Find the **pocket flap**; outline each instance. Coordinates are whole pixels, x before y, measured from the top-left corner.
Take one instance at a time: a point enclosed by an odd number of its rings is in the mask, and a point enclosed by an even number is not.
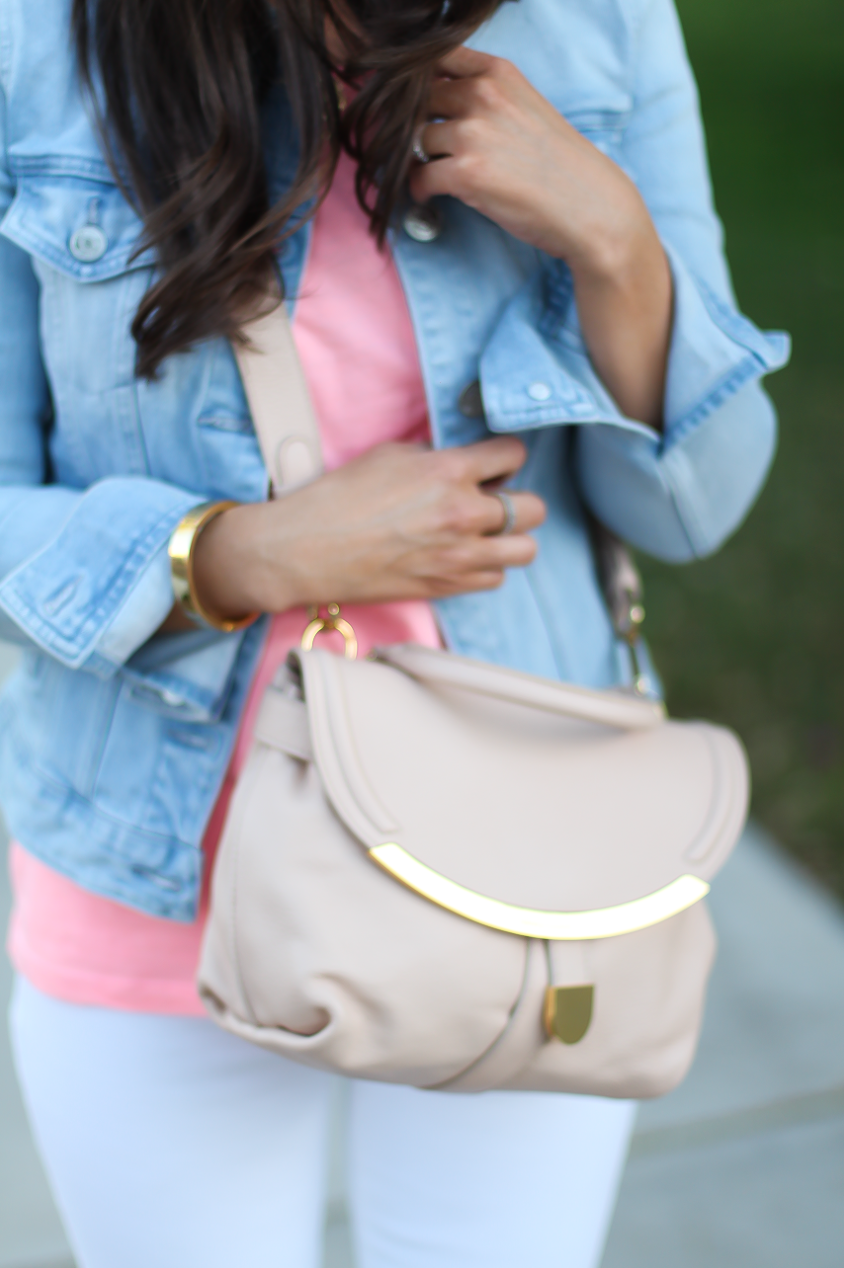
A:
[[[132,270],[154,265],[154,252],[148,249],[135,256],[143,230],[143,223],[116,185],[92,178],[48,172],[19,175],[16,195],[0,226],[0,233],[29,253],[45,261],[63,273],[82,282],[94,282],[108,279]]]

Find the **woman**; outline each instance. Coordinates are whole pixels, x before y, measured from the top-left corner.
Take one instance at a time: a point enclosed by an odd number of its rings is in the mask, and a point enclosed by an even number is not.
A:
[[[16,903],[9,944],[19,976],[12,1022],[18,1065],[33,1124],[81,1268],[318,1263],[331,1079],[242,1044],[204,1020],[192,982],[205,908],[201,891],[262,688],[304,628],[307,605],[341,601],[362,645],[412,639],[551,677],[606,687],[626,678],[590,556],[586,508],[639,548],[678,562],[714,551],[745,515],[764,478],[774,447],[774,415],[757,379],[786,360],[784,338],[762,334],[735,312],[710,199],[695,93],[671,0],[449,0],[242,0],[74,0],[0,0],[0,67],[5,137],[1,179],[0,634],[27,648],[2,704],[0,790],[10,829]],[[365,1083],[351,1086],[348,1163],[352,1220],[360,1268],[598,1264],[631,1124],[630,1104],[536,1093],[453,1096]],[[229,341],[263,300],[277,268],[319,419],[328,474],[273,503]],[[167,543],[198,503],[233,501],[197,538],[195,584],[207,621],[198,624],[173,598]],[[229,634],[223,628],[257,612],[264,618]]]

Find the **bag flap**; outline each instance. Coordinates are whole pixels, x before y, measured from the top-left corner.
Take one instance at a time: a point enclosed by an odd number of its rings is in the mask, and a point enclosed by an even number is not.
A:
[[[561,713],[560,685],[425,649],[396,648],[395,662],[414,663],[426,681],[382,662],[344,660],[323,650],[293,653],[301,668],[315,760],[334,810],[367,849],[393,844],[448,881],[498,902],[548,912],[587,912],[636,902],[690,875],[706,880],[718,869],[740,834],[746,811],[749,779],[743,749],[732,733],[705,723],[652,720],[624,728]],[[640,704],[613,693],[574,689],[577,699],[598,711]],[[547,688],[554,707],[513,702],[525,684]],[[442,657],[440,679],[434,686],[424,669]],[[471,689],[455,684],[465,664]],[[491,676],[497,685],[493,694],[483,688]]]

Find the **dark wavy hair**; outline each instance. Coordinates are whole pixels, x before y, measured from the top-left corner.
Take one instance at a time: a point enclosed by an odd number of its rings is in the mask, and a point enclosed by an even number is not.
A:
[[[324,196],[342,146],[357,160],[357,193],[380,243],[402,194],[411,160],[413,131],[421,118],[435,63],[489,17],[502,0],[73,0],[73,32],[81,76],[89,91],[112,170],[145,221],[144,246],[155,249],[160,271],[140,305],[132,326],[139,376],[152,378],[165,358],[213,335],[237,338],[240,325],[266,295],[276,250],[295,224],[295,213],[308,198]],[[289,99],[299,144],[298,166],[291,185],[276,204],[269,203],[260,112],[270,92],[280,83]],[[332,22],[348,55],[343,65],[334,65],[326,41],[326,21]],[[345,113],[339,107],[336,79],[361,86]]]

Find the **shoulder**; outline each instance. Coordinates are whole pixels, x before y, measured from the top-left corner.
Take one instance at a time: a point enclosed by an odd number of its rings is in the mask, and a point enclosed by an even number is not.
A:
[[[6,106],[5,140],[7,164],[12,171],[23,171],[49,157],[54,166],[81,164],[106,172],[104,157],[79,81],[71,31],[71,0],[0,0],[0,71]]]
[[[48,96],[58,98],[75,76],[75,60],[72,49],[71,28],[72,0],[0,0],[0,72],[7,95],[29,103],[36,108]]]
[[[482,30],[485,37],[489,33],[502,41],[515,41],[516,47],[531,36],[554,43],[558,39],[622,45],[626,36],[632,35],[655,6],[673,10],[673,0],[519,0],[518,4],[502,5]]]
[[[10,62],[18,63],[20,58],[34,55],[38,57],[48,54],[69,56],[69,35],[71,24],[72,0],[0,0],[0,54],[4,68]]]
[[[503,4],[469,43],[515,62],[540,91],[567,115],[593,109],[630,109],[633,103],[632,89],[641,52],[641,32],[654,23],[676,24],[673,0],[522,0],[517,4]]]

